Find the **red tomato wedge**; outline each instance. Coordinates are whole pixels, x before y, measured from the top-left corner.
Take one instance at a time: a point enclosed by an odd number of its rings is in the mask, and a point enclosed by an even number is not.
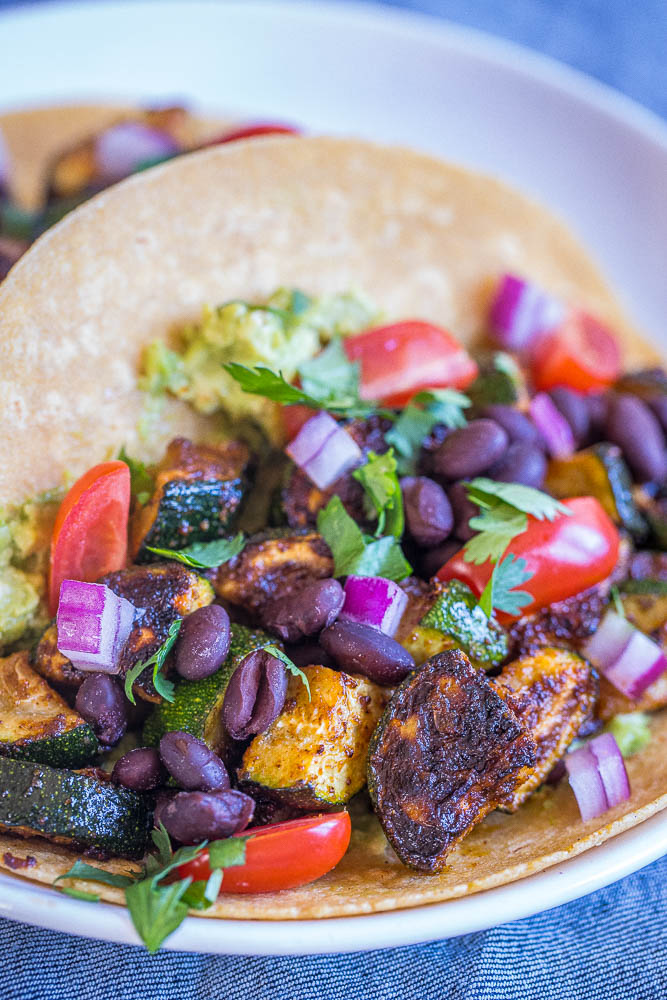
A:
[[[570,510],[571,516],[560,515],[553,522],[528,517],[528,528],[511,542],[508,551],[526,561],[526,569],[534,575],[518,588],[533,595],[534,600],[522,610],[524,615],[577,594],[609,576],[617,564],[619,548],[619,534],[616,527],[597,500],[592,497],[578,497],[563,501]],[[479,565],[464,561],[463,550],[450,559],[436,575],[441,580],[457,579],[467,584],[477,596],[481,594],[494,568],[490,562]],[[514,620],[511,616],[500,614],[498,619],[502,622]]]
[[[257,123],[238,128],[222,134],[208,141],[203,145],[206,147],[213,146],[248,138],[269,135],[297,135],[301,134],[301,130],[293,126],[277,123]]]
[[[557,386],[564,386],[583,393],[591,393],[603,390],[616,381],[621,372],[621,352],[613,335],[593,317],[582,311],[573,311],[559,327],[544,335],[537,344],[531,363],[531,369],[534,385],[539,390],[548,390]]]
[[[345,854],[350,841],[351,829],[349,813],[343,812],[315,815],[244,831],[243,836],[252,835],[246,846],[246,862],[241,866],[225,869],[221,893],[243,893],[270,892],[300,886],[316,880],[333,868]],[[190,876],[195,880],[207,880],[211,872],[207,853],[205,849],[195,859],[177,868],[180,877]]]
[[[415,320],[409,320],[391,325],[372,329],[344,340],[345,350],[350,360],[358,360],[361,365],[361,395],[363,399],[378,400],[390,406],[403,406],[420,390],[437,387],[466,388],[478,374],[478,366],[461,344],[446,330],[426,322]]]
[[[57,515],[52,536],[49,587],[49,607],[52,615],[56,613],[61,584],[66,578],[91,583],[106,573],[118,570],[124,566],[127,558],[127,541],[130,500],[130,473],[126,462],[112,461],[97,465],[86,472],[71,488],[62,502]]]
[[[303,426],[317,411],[310,408],[302,404],[283,405],[282,412],[283,426],[286,438],[289,442],[296,436]]]

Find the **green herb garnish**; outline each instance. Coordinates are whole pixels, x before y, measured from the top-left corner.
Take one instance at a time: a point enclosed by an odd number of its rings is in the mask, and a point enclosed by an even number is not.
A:
[[[391,535],[398,539],[402,537],[404,529],[404,512],[402,494],[397,472],[397,463],[392,448],[381,456],[370,452],[366,463],[351,474],[364,488],[369,516],[377,519],[376,536]]]
[[[130,476],[131,492],[139,504],[143,506],[148,502],[154,490],[154,479],[144,462],[133,458],[128,455],[123,445],[118,453],[117,458],[127,464],[130,471]]]
[[[463,411],[472,404],[466,395],[452,389],[442,389],[421,392],[414,399],[399,415],[394,425],[385,435],[386,441],[394,447],[398,458],[398,467],[401,475],[409,475],[414,473],[419,452],[426,438],[436,424],[442,424],[450,428],[462,427],[467,423]]]
[[[470,525],[477,533],[465,546],[465,559],[475,564],[482,564],[488,560],[497,561],[505,552],[511,541],[526,530],[528,514],[540,520],[553,521],[558,515],[571,515],[571,510],[550,496],[536,489],[518,484],[498,482],[480,476],[466,484],[467,495],[480,509],[480,514],[470,519]]]
[[[292,675],[299,678],[307,689],[309,700],[311,699],[311,695],[308,678],[302,670],[277,646],[271,644],[260,648],[265,650],[271,655],[275,657],[281,661]]]
[[[392,536],[387,536],[377,539],[370,538],[364,535],[359,527],[346,511],[339,497],[334,495],[325,508],[318,513],[317,522],[318,530],[331,550],[334,560],[334,576],[352,575],[369,576],[380,576],[390,580],[399,581],[410,575],[412,569],[404,556],[397,539]]]
[[[138,934],[151,953],[156,952],[170,934],[178,928],[188,914],[189,909],[207,909],[216,900],[224,875],[224,869],[244,864],[246,847],[249,837],[233,837],[209,844],[205,841],[196,846],[183,847],[174,852],[167,832],[161,824],[151,834],[156,850],[148,855],[140,871],[129,875],[114,874],[80,861],[76,862],[69,871],[55,880],[75,878],[96,882],[124,889],[127,907]],[[164,879],[177,867],[195,859],[207,846],[211,875],[207,881],[193,881],[190,876],[165,884]],[[63,889],[67,894],[93,901],[93,894],[74,889]]]
[[[170,702],[174,701],[174,684],[162,675],[161,671],[167,657],[175,643],[184,619],[177,619],[170,625],[167,637],[164,642],[147,660],[139,662],[126,673],[124,685],[126,697],[135,705],[135,701],[132,688],[134,683],[144,670],[152,666],[153,670],[152,680],[155,690],[161,697]]]
[[[163,558],[177,561],[196,569],[216,568],[239,554],[244,549],[246,542],[243,534],[240,533],[231,538],[224,538],[202,543],[196,543],[179,550],[166,549],[146,546],[147,550]]]
[[[504,612],[511,615],[521,615],[521,609],[532,602],[533,596],[528,592],[514,589],[534,576],[530,571],[526,571],[526,561],[522,558],[517,558],[510,553],[503,559],[495,565],[492,573],[479,599],[479,606],[489,618],[494,610]]]
[[[473,593],[467,585],[458,580],[451,580],[444,585],[444,589],[439,593],[433,605],[419,623],[420,627],[434,629],[451,638],[457,646],[461,646],[474,661],[486,667],[494,666],[506,658],[508,651],[508,641],[506,633],[477,602]]]

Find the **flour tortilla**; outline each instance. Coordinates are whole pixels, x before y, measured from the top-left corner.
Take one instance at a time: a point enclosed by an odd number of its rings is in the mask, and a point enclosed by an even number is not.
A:
[[[410,152],[346,140],[272,138],[197,153],[131,179],[95,198],[37,241],[0,288],[0,407],[4,432],[0,442],[0,502],[15,502],[56,485],[115,451],[123,441],[131,453],[143,447],[135,432],[145,404],[135,382],[143,346],[199,315],[202,304],[235,298],[259,300],[284,283],[317,294],[357,287],[371,295],[391,319],[415,316],[444,324],[470,345],[481,337],[493,277],[506,269],[529,275],[555,293],[586,307],[616,328],[629,365],[654,363],[658,357],[627,321],[592,263],[567,230],[544,210],[498,182]],[[655,715],[650,747],[628,762],[633,798],[597,820],[582,823],[568,783],[538,792],[515,816],[492,814],[451,854],[446,871],[437,877],[411,873],[396,860],[373,817],[362,812],[356,823],[351,849],[335,871],[311,886],[265,896],[225,896],[205,915],[265,919],[337,916],[406,907],[453,898],[512,881],[569,858],[640,822],[667,806],[667,714]],[[47,883],[70,867],[73,855],[40,842],[4,837],[0,839],[0,865],[6,852],[37,861],[20,874]],[[156,455],[176,429],[195,436],[209,428],[199,418],[174,405],[152,446]],[[100,886],[102,898],[120,901],[119,893]]]

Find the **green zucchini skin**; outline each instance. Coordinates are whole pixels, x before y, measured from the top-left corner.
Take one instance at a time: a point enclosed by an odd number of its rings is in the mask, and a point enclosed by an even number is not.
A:
[[[432,628],[450,637],[457,647],[461,647],[475,663],[486,668],[494,667],[508,656],[508,636],[496,621],[487,617],[480,607],[470,588],[456,579],[448,582],[442,589],[433,606],[422,619],[419,625],[423,628]]]
[[[245,493],[245,481],[240,477],[228,480],[198,480],[174,479],[163,486],[156,516],[151,529],[146,536],[137,557],[137,561],[150,561],[156,557],[146,547],[163,548],[178,550],[195,543],[204,542],[224,537],[233,527]]]
[[[143,855],[152,823],[152,811],[146,798],[134,792],[88,774],[54,768],[30,762],[6,758],[0,758],[0,829],[26,836],[38,836],[79,849],[94,848],[107,854],[137,859]]]
[[[181,679],[176,681],[173,702],[164,701],[154,709],[144,725],[143,740],[146,745],[156,746],[165,733],[173,731],[185,731],[203,740],[228,763],[233,755],[235,743],[225,731],[221,716],[224,697],[230,678],[246,655],[256,649],[269,644],[281,644],[262,630],[255,630],[232,623],[230,648],[226,660],[218,671],[209,677],[196,681]]]
[[[80,726],[58,735],[33,741],[27,740],[15,743],[0,743],[0,755],[20,760],[25,760],[49,765],[53,767],[72,768],[81,768],[92,763],[99,752],[99,745],[91,727],[83,722]]]

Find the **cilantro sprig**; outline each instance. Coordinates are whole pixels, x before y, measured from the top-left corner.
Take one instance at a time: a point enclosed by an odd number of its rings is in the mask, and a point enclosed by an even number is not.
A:
[[[143,506],[147,503],[154,490],[154,477],[149,471],[145,463],[128,455],[123,445],[118,453],[117,458],[129,466],[130,474],[131,495],[135,497],[138,503]]]
[[[146,546],[147,550],[163,558],[180,562],[191,568],[200,569],[216,568],[243,552],[246,542],[242,532],[233,537],[217,539],[209,542],[195,543],[182,549],[177,550]]]
[[[391,535],[398,539],[402,537],[405,524],[402,494],[397,472],[397,462],[392,449],[380,456],[370,451],[366,463],[351,474],[364,488],[369,517],[377,519],[376,537]]]
[[[405,558],[397,539],[390,535],[375,539],[366,537],[354,520],[346,511],[339,496],[334,495],[323,510],[318,513],[317,522],[318,530],[331,550],[334,560],[334,576],[343,576],[351,574],[365,576],[381,576],[390,580],[399,581],[410,575],[412,568]]]
[[[387,442],[393,446],[398,457],[398,468],[401,475],[409,475],[414,473],[418,455],[424,441],[437,423],[453,429],[466,425],[466,419],[463,411],[472,405],[468,397],[454,389],[436,389],[421,392],[403,409],[393,426],[385,435]]]
[[[260,648],[265,649],[268,653],[281,661],[292,675],[299,678],[305,686],[308,693],[309,701],[311,698],[311,693],[308,679],[305,673],[278,647],[272,644]]]
[[[161,671],[167,657],[175,643],[184,619],[177,619],[170,625],[167,637],[161,646],[145,661],[140,661],[126,673],[124,684],[125,694],[132,704],[136,704],[132,688],[139,676],[149,667],[153,667],[152,679],[154,688],[159,695],[167,701],[174,702],[174,684],[165,677]]]
[[[189,846],[173,851],[169,836],[161,823],[151,834],[154,848],[139,871],[126,874],[109,872],[79,860],[65,873],[54,880],[54,884],[63,879],[80,879],[116,887],[125,891],[126,904],[137,933],[151,953],[156,952],[164,942],[181,924],[191,909],[207,909],[215,902],[224,878],[224,869],[245,864],[246,845],[250,837],[234,837],[209,843],[205,841],[195,846]],[[177,867],[194,859],[207,847],[211,874],[207,880],[194,880],[190,877],[165,880]],[[100,897],[93,893],[67,887],[60,890],[75,898],[97,903]]]
[[[494,609],[512,615],[519,615],[522,608],[531,603],[533,598],[529,592],[514,589],[532,578],[533,574],[526,570],[526,561],[509,553],[503,560],[497,563],[479,599],[479,606],[487,616],[491,617]]]

